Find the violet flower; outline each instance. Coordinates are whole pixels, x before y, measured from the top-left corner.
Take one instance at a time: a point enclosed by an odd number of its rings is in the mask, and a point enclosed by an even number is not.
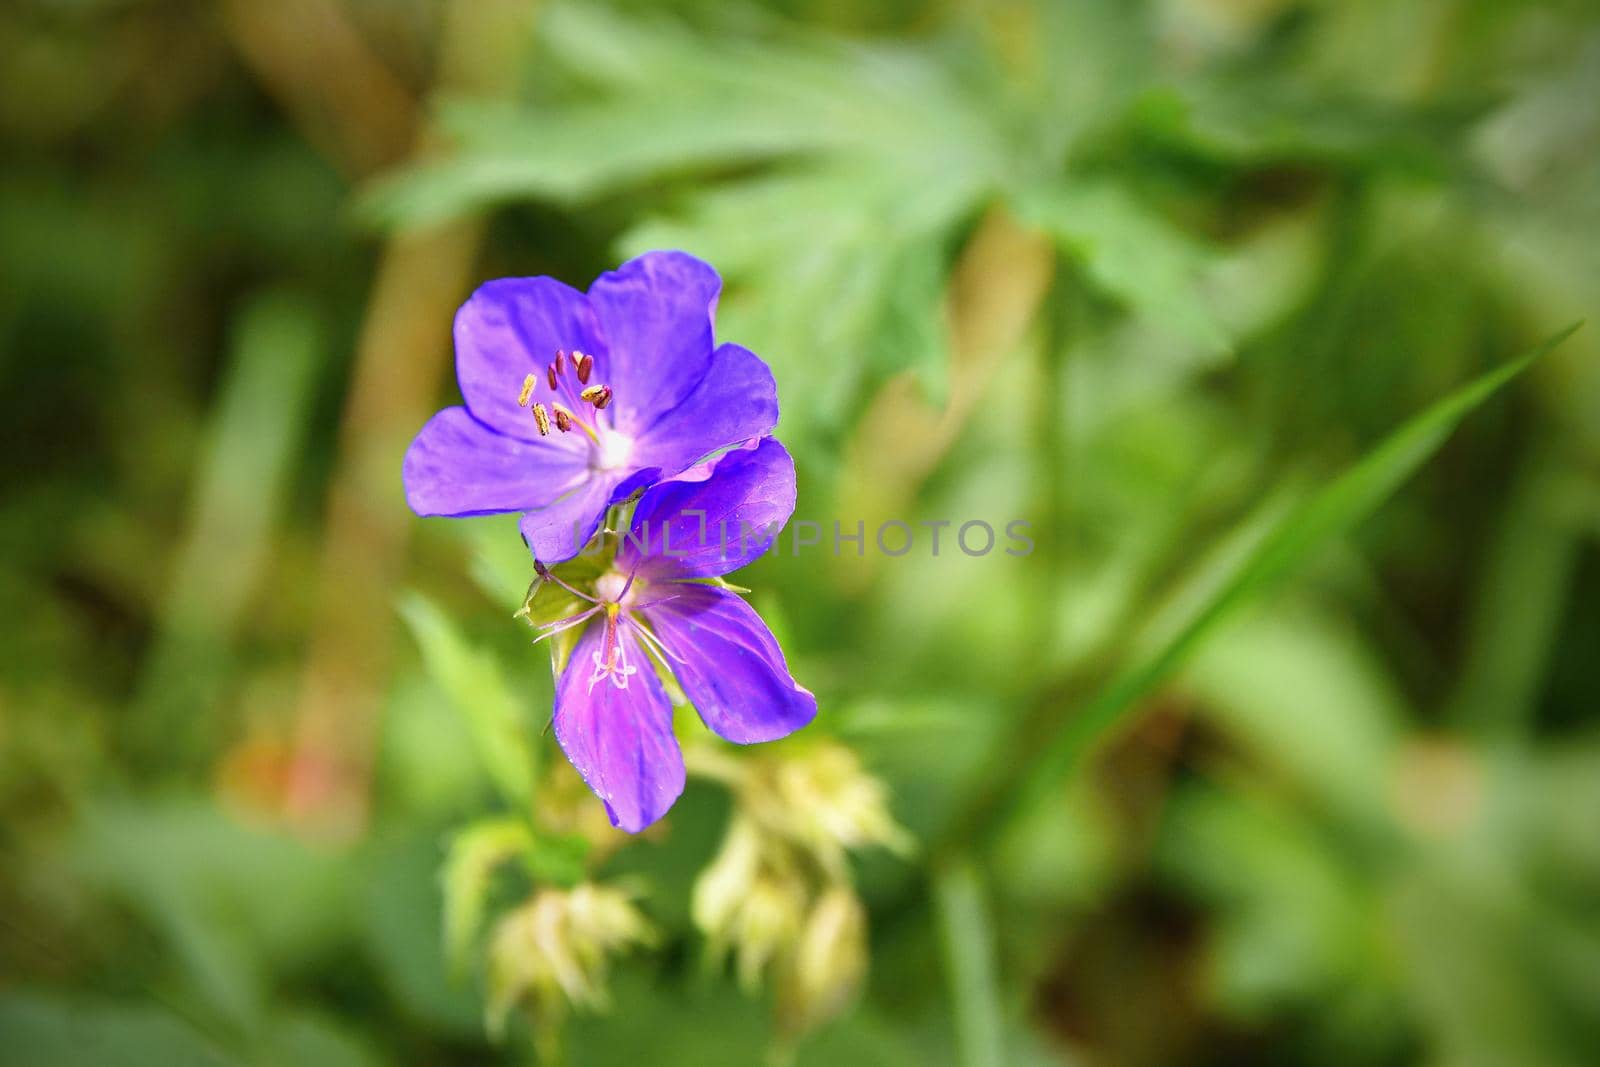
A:
[[[461,308],[454,325],[458,382],[466,405],[442,410],[425,425],[407,451],[402,471],[408,503],[418,515],[459,517],[522,511],[521,531],[536,559],[549,564],[570,559],[593,536],[608,507],[663,477],[677,474],[714,452],[768,433],[777,420],[776,387],[769,369],[756,355],[738,345],[713,343],[713,315],[722,282],[712,267],[682,252],[651,252],[599,277],[585,294],[549,277],[509,278],[484,283]]]
[[[567,612],[541,624],[541,639],[581,628],[557,680],[553,729],[563,750],[590,788],[601,798],[614,825],[635,833],[659,819],[679,796],[685,783],[685,765],[673,731],[673,708],[655,666],[669,670],[710,731],[739,744],[777,740],[808,724],[817,712],[815,697],[792,678],[776,639],[756,612],[727,587],[703,581],[721,577],[764,553],[793,511],[796,491],[793,461],[780,443],[770,438],[735,449],[648,489],[638,501],[628,531],[617,539],[609,567],[581,559],[562,570],[588,569],[587,590],[540,564],[541,587],[568,594]]]

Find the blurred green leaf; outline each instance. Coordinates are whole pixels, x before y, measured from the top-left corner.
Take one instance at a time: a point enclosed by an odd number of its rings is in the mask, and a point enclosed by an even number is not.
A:
[[[509,613],[522,607],[527,590],[535,576],[532,558],[518,531],[519,515],[485,516],[460,525],[462,537],[472,546],[471,574],[481,591]]]
[[[228,1055],[210,1038],[179,1017],[157,1005],[135,1005],[79,998],[58,999],[35,994],[9,993],[0,998],[0,1065],[7,1067],[243,1067],[248,1061]]]
[[[1492,101],[1486,96],[1416,105],[1302,84],[1275,71],[1257,71],[1196,80],[1180,91],[1164,90],[1150,93],[1137,105],[1136,118],[1146,132],[1214,159],[1263,163],[1312,162],[1348,167],[1406,171],[1434,178],[1459,176],[1463,171],[1461,144]]]
[[[441,849],[437,832],[411,832],[380,842],[368,853],[359,928],[366,951],[373,961],[384,992],[407,1018],[416,1020],[432,1032],[461,1040],[482,1039],[483,1014],[480,998],[471,984],[452,982],[442,932],[445,927],[440,871]]]
[[[403,595],[398,608],[419,646],[430,677],[469,725],[483,766],[507,803],[525,812],[530,809],[538,748],[530,742],[535,735],[526,706],[513,695],[498,661],[490,652],[472,647],[442,611],[431,601],[417,592]]]
[[[1228,1010],[1246,1018],[1263,1018],[1298,1004],[1324,1004],[1353,988],[1384,988],[1394,980],[1386,971],[1380,932],[1359,870],[1352,871],[1346,856],[1327,848],[1321,835],[1327,832],[1282,800],[1236,788],[1230,791],[1198,787],[1177,792],[1162,827],[1156,862],[1174,881],[1207,903],[1218,921],[1210,952],[1212,992]]]
[[[166,942],[186,992],[234,1024],[249,1025],[262,1022],[272,965],[304,964],[334,938],[349,916],[344,864],[284,835],[249,827],[210,807],[173,803],[160,805],[103,799],[84,814],[73,859],[88,884],[119,899]]]
[[[1088,279],[1101,290],[1180,336],[1197,342],[1208,352],[1226,351],[1230,343],[1227,333],[1215,317],[1198,280],[1208,260],[1201,244],[1134,198],[1119,184],[1103,180],[1036,187],[1022,193],[1016,206],[1021,219],[1049,233],[1066,255],[1081,262]]]
[[[1561,618],[1567,607],[1581,550],[1582,534],[1562,495],[1568,472],[1543,449],[1536,448],[1521,464],[1486,560],[1470,623],[1467,655],[1453,695],[1452,716],[1457,723],[1487,735],[1510,737],[1525,735],[1535,711],[1539,684],[1544,677]]]
[[[443,109],[442,120],[458,147],[451,156],[387,178],[369,191],[360,209],[369,220],[388,225],[425,223],[521,196],[578,202],[676,172],[750,163],[830,149],[924,159],[927,166],[982,165],[993,140],[939,68],[911,49],[865,48],[814,36],[790,35],[699,37],[663,19],[627,19],[598,6],[556,5],[539,22],[551,65],[582,85],[571,100],[537,109],[457,101]],[[963,153],[952,153],[945,138],[956,128],[970,134]],[[581,62],[605,38],[611,39],[592,65]],[[606,57],[627,53],[632,63],[606,62]]]
[[[1368,829],[1384,822],[1391,778],[1410,708],[1377,652],[1363,643],[1361,635],[1335,617],[1328,617],[1297,604],[1248,613],[1200,647],[1183,673],[1183,687],[1198,699],[1201,714],[1249,753],[1281,773],[1316,806]]]

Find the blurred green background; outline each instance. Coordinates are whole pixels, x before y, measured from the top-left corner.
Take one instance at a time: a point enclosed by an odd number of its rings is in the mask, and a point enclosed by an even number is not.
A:
[[[882,781],[916,851],[861,850],[852,871],[870,917],[870,971],[858,999],[794,1043],[777,1042],[767,1000],[707,963],[688,900],[730,817],[726,793],[696,780],[660,831],[594,858],[592,876],[633,883],[661,941],[613,969],[611,1012],[574,1015],[563,1042],[572,1064],[1305,1064],[1592,1065],[1600,1035],[1600,331],[1591,323],[1526,369],[1507,362],[1600,306],[1600,4],[1576,0],[1158,0],[555,4],[476,0],[19,0],[0,19],[0,1065],[528,1063],[539,1046],[525,1026],[488,1040],[481,969],[452,977],[441,938],[440,865],[456,828],[508,808],[495,763],[509,752],[551,767],[549,660],[509,618],[532,571],[509,521],[416,521],[401,499],[400,454],[432,409],[455,400],[449,318],[475,284],[500,275],[552,274],[580,287],[633,252],[675,246],[708,258],[727,279],[717,327],[774,365],[805,519],[1031,522],[1031,556],[785,554],[742,574],[823,713],[792,748],[836,738]]]

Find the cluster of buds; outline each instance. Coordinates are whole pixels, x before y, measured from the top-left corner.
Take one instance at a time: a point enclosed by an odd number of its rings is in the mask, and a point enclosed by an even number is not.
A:
[[[889,816],[886,787],[863,769],[851,749],[827,741],[790,755],[765,755],[736,761],[704,750],[690,756],[691,768],[724,781],[733,791],[738,806],[717,856],[696,881],[691,917],[707,937],[713,961],[732,957],[739,982],[753,993],[765,977],[773,980],[780,1029],[791,1036],[806,1032],[836,1016],[853,998],[867,967],[866,912],[850,881],[846,852],[876,845],[903,852],[911,847],[910,835]]]
[[[570,357],[561,349],[547,368],[543,377],[553,398],[548,402],[533,399],[542,377],[536,373],[527,373],[518,396],[518,407],[529,407],[541,436],[549,436],[552,425],[563,434],[577,427],[595,437],[593,427],[576,413],[586,403],[596,412],[603,410],[612,402],[613,392],[609,385],[590,383],[594,366],[593,356],[575,350]]]
[[[606,979],[611,959],[635,947],[653,945],[657,937],[626,891],[584,882],[570,889],[543,888],[498,920],[488,943],[488,1020],[491,1033],[499,1036],[513,1007],[526,1007],[537,1025],[554,1030],[570,1009],[597,1010],[608,1006]]]

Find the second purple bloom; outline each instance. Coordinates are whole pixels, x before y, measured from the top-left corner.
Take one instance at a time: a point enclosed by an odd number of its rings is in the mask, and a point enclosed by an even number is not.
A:
[[[734,450],[648,489],[637,503],[628,532],[608,544],[609,563],[584,560],[562,569],[585,576],[571,580],[541,566],[542,581],[567,593],[569,610],[539,625],[545,637],[579,631],[556,684],[554,730],[561,747],[619,827],[635,833],[662,817],[684,788],[685,767],[672,727],[673,710],[656,666],[669,671],[710,730],[739,744],[777,740],[808,724],[818,711],[814,696],[793,679],[776,639],[757,613],[732,590],[705,582],[729,573],[764,553],[792,513],[796,498],[794,464],[785,449],[771,438]]]

